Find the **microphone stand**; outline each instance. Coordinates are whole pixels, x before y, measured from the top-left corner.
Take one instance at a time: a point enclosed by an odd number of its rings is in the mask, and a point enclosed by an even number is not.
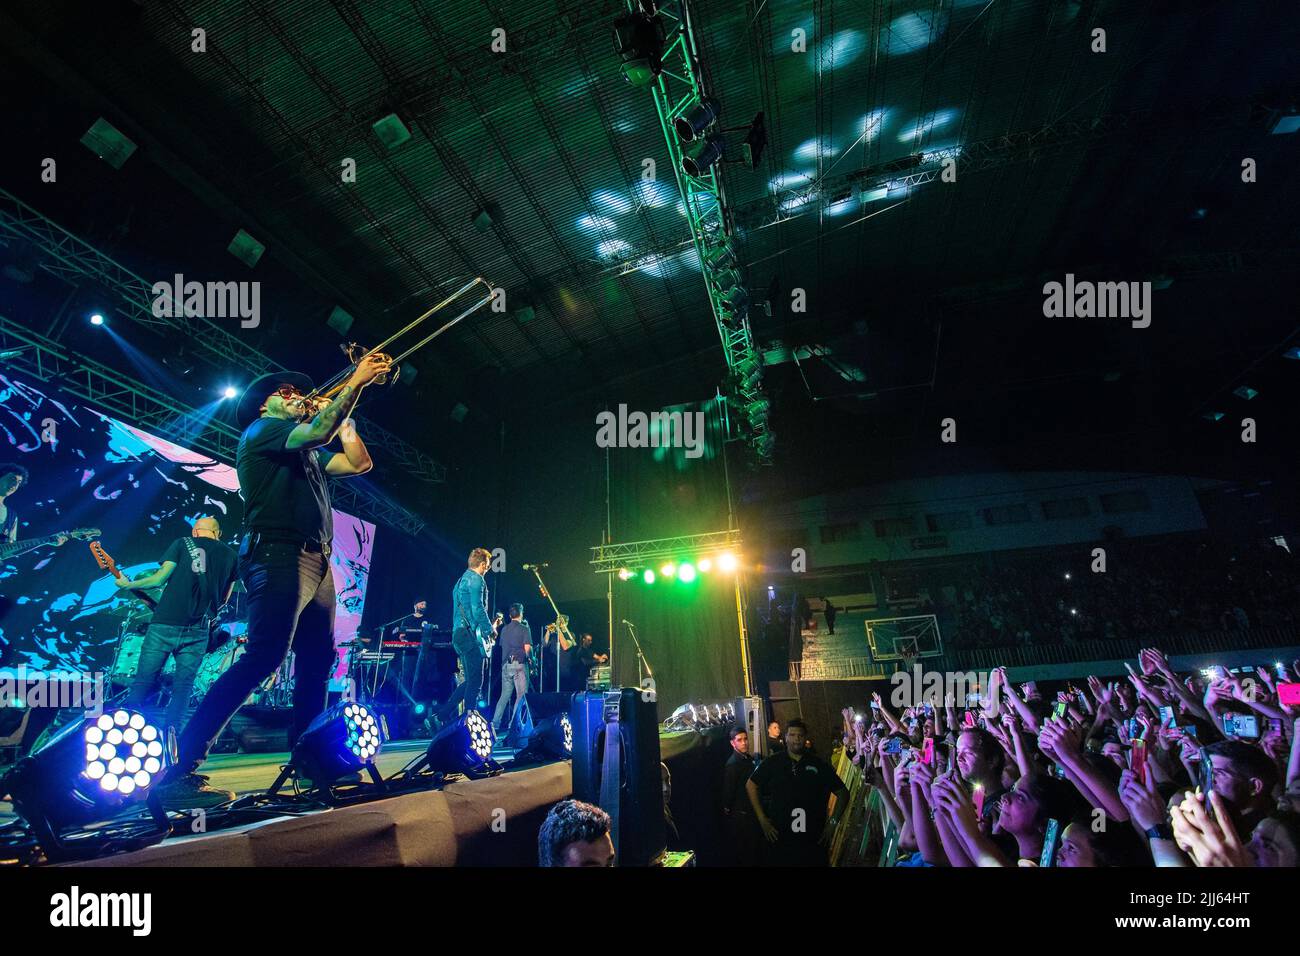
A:
[[[556,691],[560,692],[560,667],[561,637],[572,644],[576,644],[568,627],[567,618],[559,612],[558,608],[545,585],[537,565],[533,565],[529,568],[537,579],[540,593],[545,597],[556,615],[555,625],[557,638],[556,643]],[[544,655],[539,654],[539,660],[544,660]]]
[[[635,626],[629,621],[623,620],[628,627],[635,645],[638,662],[638,688],[644,688],[644,678],[649,677],[653,680],[653,673],[640,645],[636,635]],[[642,672],[644,668],[644,675]]]

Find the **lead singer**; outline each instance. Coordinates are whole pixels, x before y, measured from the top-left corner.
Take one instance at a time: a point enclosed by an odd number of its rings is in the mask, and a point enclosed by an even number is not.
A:
[[[213,685],[179,739],[177,764],[162,791],[163,805],[173,810],[211,806],[234,798],[231,792],[213,788],[196,772],[224,728],[251,692],[281,666],[291,648],[295,651],[293,716],[289,737],[290,746],[326,705],[329,672],[335,659],[332,637],[336,597],[329,562],[333,530],[327,477],[346,477],[367,473],[372,461],[348,416],[366,385],[390,370],[389,358],[372,354],[359,363],[331,403],[318,410],[304,399],[315,388],[309,377],[292,371],[263,375],[247,387],[235,415],[243,433],[237,450],[237,470],[248,532],[239,551],[239,570],[246,589],[249,624],[246,651]],[[323,448],[337,436],[342,440],[342,453],[331,453]]]

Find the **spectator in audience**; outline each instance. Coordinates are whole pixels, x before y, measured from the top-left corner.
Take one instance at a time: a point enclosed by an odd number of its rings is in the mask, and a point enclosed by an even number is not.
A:
[[[748,734],[743,726],[735,726],[730,733],[731,752],[723,770],[722,795],[722,813],[733,865],[748,867],[759,865],[761,859],[762,837],[745,785],[755,769],[755,762],[748,750]]]
[[[539,865],[543,867],[611,867],[615,865],[615,853],[610,832],[610,818],[603,810],[596,806],[575,800],[566,800],[558,803],[551,808],[539,832]]]
[[[1278,805],[1274,792],[1279,780],[1277,767],[1271,758],[1259,748],[1243,741],[1225,740],[1206,746],[1202,759],[1210,759],[1213,766],[1213,792],[1221,797],[1239,834],[1250,834],[1258,823]]]
[[[780,751],[784,751],[785,745],[782,735],[779,721],[773,720],[768,723],[767,734],[768,753],[770,755]]]
[[[1093,815],[1080,815],[1065,828],[1056,856],[1055,865],[1059,867],[1074,867],[1083,868],[1151,866],[1151,859],[1130,827],[1112,824],[1099,829]]]
[[[787,725],[785,738],[786,748],[760,763],[747,783],[746,788],[755,816],[771,850],[771,860],[775,865],[794,866],[817,866],[827,864],[826,846],[838,823],[848,791],[830,764],[805,749],[806,726],[801,719],[793,719]],[[828,803],[833,795],[836,808],[827,816]]]

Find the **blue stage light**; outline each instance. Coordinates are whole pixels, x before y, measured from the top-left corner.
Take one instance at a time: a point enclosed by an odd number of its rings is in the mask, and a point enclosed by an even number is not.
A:
[[[235,399],[238,395],[238,391],[232,386],[228,386],[223,389],[222,395],[223,399]]]
[[[94,313],[89,318],[90,325],[101,326],[105,324],[105,319],[103,315],[99,313]]]
[[[494,734],[488,720],[478,710],[469,710],[458,720],[439,731],[431,741],[426,753],[415,765],[416,770],[426,767],[443,774],[461,774],[473,778],[495,775],[502,769],[492,757]]]
[[[518,708],[525,713],[517,714],[516,726],[512,726],[513,743],[521,749],[515,757],[516,763],[549,758],[565,760],[572,758],[574,735],[571,721],[567,712],[560,712],[544,719],[534,725],[525,703]]]
[[[334,782],[366,769],[376,783],[382,785],[382,781],[374,767],[374,759],[389,736],[385,721],[367,705],[348,701],[341,701],[317,716],[295,743],[289,763],[269,791],[274,795],[292,772],[311,781],[314,788],[327,790]]]
[[[150,801],[162,776],[175,761],[174,744],[166,731],[136,710],[120,709],[68,725],[35,753],[18,762],[0,786],[12,794],[15,810],[31,824],[47,855],[67,856],[59,836],[61,829],[115,819],[148,803],[156,819],[165,825],[166,817],[157,801]]]

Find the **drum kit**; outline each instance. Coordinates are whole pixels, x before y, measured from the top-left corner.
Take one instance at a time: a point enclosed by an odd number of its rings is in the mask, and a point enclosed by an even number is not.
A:
[[[153,615],[153,609],[143,601],[131,597],[117,602],[103,613],[122,618],[117,646],[107,675],[116,692],[127,689],[136,676],[145,636]],[[215,682],[244,652],[247,639],[247,620],[224,621],[212,629],[207,650],[196,673],[189,705],[193,707],[199,704]],[[292,698],[292,652],[280,669],[250,696],[248,703],[268,707],[290,707]],[[168,685],[175,669],[175,659],[169,655],[162,673],[162,684]],[[237,582],[232,600],[237,601],[244,590],[242,584]]]

